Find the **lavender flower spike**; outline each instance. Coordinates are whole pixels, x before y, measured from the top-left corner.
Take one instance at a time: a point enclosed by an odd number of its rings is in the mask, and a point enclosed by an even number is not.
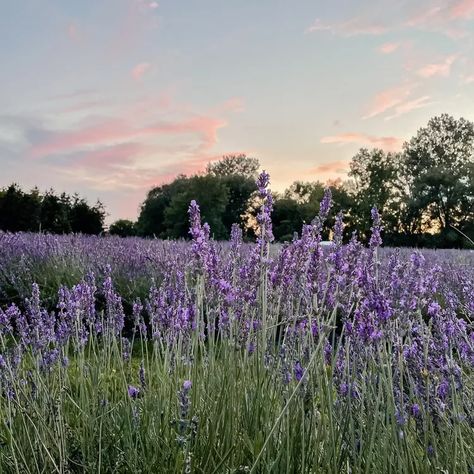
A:
[[[374,206],[371,211],[371,213],[373,224],[371,228],[371,236],[369,244],[370,248],[374,249],[378,247],[382,244],[381,233],[382,228],[380,216],[376,207]]]

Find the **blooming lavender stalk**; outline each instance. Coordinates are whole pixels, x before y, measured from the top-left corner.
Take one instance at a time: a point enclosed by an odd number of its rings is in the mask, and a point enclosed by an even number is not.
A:
[[[382,242],[381,235],[382,228],[380,216],[376,207],[373,207],[371,211],[372,221],[373,221],[371,229],[371,235],[369,245],[370,249],[375,249],[380,246],[381,246]]]
[[[259,226],[258,234],[258,238],[261,245],[272,242],[274,238],[272,230],[272,224],[271,215],[273,208],[273,199],[271,191],[268,189],[269,181],[269,174],[262,170],[256,182],[258,190],[258,194],[262,202],[259,213],[257,216],[257,222]]]

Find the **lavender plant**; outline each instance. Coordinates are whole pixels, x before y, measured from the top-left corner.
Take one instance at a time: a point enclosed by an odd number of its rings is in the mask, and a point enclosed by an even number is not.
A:
[[[321,231],[331,209],[331,195],[326,192],[318,214],[290,244],[272,245],[271,217],[272,203],[268,174],[262,173],[257,182],[261,208],[257,218],[259,234],[256,244],[243,244],[240,228],[233,227],[230,244],[212,241],[209,226],[201,221],[199,206],[194,200],[189,207],[191,243],[175,242],[1,234],[0,327],[0,465],[3,472],[150,472],[195,472],[200,473],[281,472],[470,472],[474,467],[473,367],[474,361],[474,257],[468,252],[420,252],[382,248],[381,216],[373,209],[372,237],[367,249],[354,237],[343,246],[343,215],[336,216],[331,247],[321,247]]]

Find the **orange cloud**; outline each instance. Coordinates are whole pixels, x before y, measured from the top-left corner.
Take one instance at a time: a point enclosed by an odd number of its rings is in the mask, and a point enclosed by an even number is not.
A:
[[[403,143],[402,139],[395,137],[378,137],[356,132],[351,132],[347,133],[344,133],[332,136],[326,136],[321,138],[320,142],[326,144],[336,144],[340,145],[347,144],[354,144],[379,147],[389,151],[394,151],[400,149]]]
[[[417,74],[425,78],[428,78],[437,76],[446,77],[450,75],[452,65],[455,61],[458,55],[450,55],[440,62],[428,64],[418,69]]]
[[[309,170],[309,172],[314,174],[316,173],[339,174],[344,174],[348,172],[349,166],[349,160],[338,160],[331,162],[325,163]]]
[[[143,62],[138,64],[132,69],[131,74],[134,80],[138,81],[141,80],[144,75],[148,72],[151,67],[151,64],[147,62]]]

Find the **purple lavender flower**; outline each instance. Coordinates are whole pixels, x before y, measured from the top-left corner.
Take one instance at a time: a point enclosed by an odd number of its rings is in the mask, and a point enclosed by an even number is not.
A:
[[[303,377],[304,373],[304,369],[299,361],[297,361],[294,366],[294,374],[295,378],[297,381],[298,383]]]
[[[319,218],[322,224],[325,220],[326,220],[329,214],[329,212],[332,206],[332,193],[330,188],[325,188],[323,199],[320,204],[319,214]]]
[[[140,389],[132,385],[128,385],[128,394],[130,398],[135,399],[139,397],[140,395]]]
[[[257,216],[257,222],[259,226],[258,236],[262,246],[266,242],[272,242],[274,238],[272,230],[272,224],[271,215],[273,208],[273,198],[270,190],[267,188],[269,184],[269,175],[266,171],[262,171],[256,182],[259,196],[262,201],[262,203],[259,214]]]
[[[381,233],[382,228],[380,216],[376,207],[373,207],[371,211],[372,221],[373,221],[371,229],[371,234],[369,246],[372,250],[378,247],[382,244]]]
[[[414,403],[411,407],[411,412],[412,416],[416,418],[419,417],[421,412],[420,407],[417,403]]]

